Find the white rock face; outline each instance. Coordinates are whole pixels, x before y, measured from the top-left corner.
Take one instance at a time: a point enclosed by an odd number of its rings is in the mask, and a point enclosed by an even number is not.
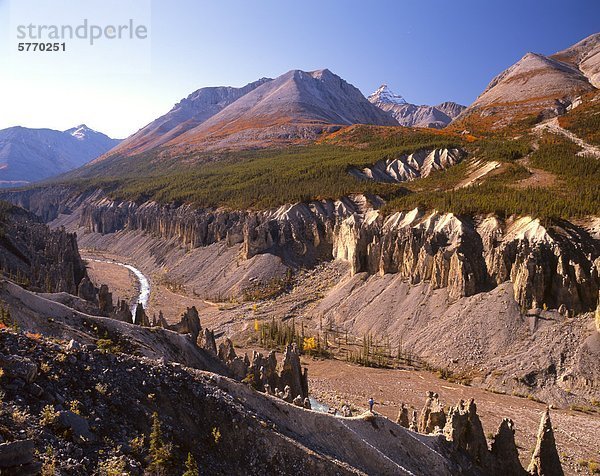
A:
[[[426,177],[436,170],[443,170],[457,164],[466,156],[465,152],[459,149],[437,149],[430,151],[420,151],[407,155],[403,155],[394,159],[388,159],[377,162],[374,166],[361,169],[354,168],[349,170],[350,174],[362,180],[373,180],[379,182],[402,182],[414,180],[418,178]]]

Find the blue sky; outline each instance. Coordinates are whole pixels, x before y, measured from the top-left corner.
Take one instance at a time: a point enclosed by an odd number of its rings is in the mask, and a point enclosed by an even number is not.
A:
[[[116,137],[125,137],[171,108],[174,103],[200,87],[218,85],[240,86],[263,76],[274,77],[291,69],[309,70],[327,67],[368,94],[384,82],[412,103],[435,104],[447,100],[470,104],[492,78],[529,51],[550,54],[600,30],[600,2],[596,0],[497,1],[471,0],[338,1],[230,0],[209,1],[109,0],[0,0],[0,57],[5,58],[0,70],[0,128],[16,125],[65,129],[81,122]],[[94,46],[68,44],[68,53],[16,53],[15,24],[27,20],[30,14],[38,21],[73,23],[85,16],[103,25],[131,18],[149,25],[149,38],[143,41],[102,42]],[[14,14],[17,1],[21,8]]]

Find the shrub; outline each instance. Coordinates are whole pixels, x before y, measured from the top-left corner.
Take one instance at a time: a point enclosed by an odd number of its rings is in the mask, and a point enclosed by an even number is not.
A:
[[[40,418],[40,424],[43,426],[51,426],[55,424],[59,416],[59,412],[55,410],[52,405],[47,405],[43,407],[42,412]]]
[[[98,467],[98,472],[100,476],[120,476],[125,473],[126,469],[126,463],[123,456],[113,456],[104,461],[99,462]]]

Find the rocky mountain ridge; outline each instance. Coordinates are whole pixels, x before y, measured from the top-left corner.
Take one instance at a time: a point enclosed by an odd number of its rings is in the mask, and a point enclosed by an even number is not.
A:
[[[381,109],[391,114],[401,126],[412,127],[442,128],[446,126],[463,111],[466,107],[453,102],[445,102],[435,106],[409,104],[403,97],[396,94],[391,91],[386,84],[384,84],[368,97],[369,101]]]
[[[322,132],[335,130],[341,126],[360,123],[392,126],[398,124],[390,116],[368,102],[359,90],[327,69],[312,71],[292,70],[274,79],[263,78],[240,88],[221,87],[200,89],[176,105],[170,112],[154,121],[129,138],[103,158],[120,154],[128,156],[160,148],[165,153],[177,153],[204,150],[262,147],[317,139]]]
[[[200,88],[179,102],[166,114],[156,119],[123,141],[119,146],[112,150],[110,154],[119,154],[140,153],[158,147],[197,126],[222,110],[244,95],[265,83],[273,80],[269,78],[262,78],[239,88],[222,86]]]
[[[81,166],[111,149],[121,141],[113,139],[82,124],[65,131],[59,131],[48,129],[34,129],[22,127],[13,127],[0,130],[0,187],[21,185],[51,177],[63,173]]]

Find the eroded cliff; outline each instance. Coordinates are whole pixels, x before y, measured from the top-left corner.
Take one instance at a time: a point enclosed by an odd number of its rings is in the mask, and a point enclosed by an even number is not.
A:
[[[515,298],[523,312],[532,308],[552,308],[573,314],[595,310],[598,302],[600,259],[600,241],[583,227],[564,221],[546,224],[529,217],[511,217],[504,219],[494,216],[460,217],[452,214],[415,210],[384,215],[377,208],[377,198],[358,196],[290,205],[267,211],[234,211],[222,209],[195,209],[189,205],[169,206],[151,202],[141,203],[111,200],[100,194],[94,194],[82,202],[79,225],[90,231],[105,234],[123,230],[140,230],[165,239],[176,239],[189,250],[223,241],[229,246],[241,244],[243,259],[265,253],[275,254],[292,266],[310,266],[321,260],[345,260],[351,264],[352,273],[399,274],[413,284],[429,282],[434,289],[447,288],[451,297],[458,298],[489,290],[505,282],[511,282]]]

